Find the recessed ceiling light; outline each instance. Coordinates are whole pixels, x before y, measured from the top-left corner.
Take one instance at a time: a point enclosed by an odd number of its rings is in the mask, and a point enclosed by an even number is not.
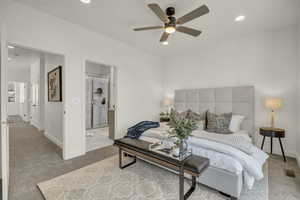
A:
[[[169,44],[168,41],[165,41],[161,43],[164,45],[168,45]]]
[[[237,16],[235,19],[236,22],[239,22],[244,21],[246,17],[243,15],[239,15],[241,16]]]
[[[90,4],[91,2],[91,0],[80,0],[82,3],[86,4]]]
[[[9,45],[8,46],[9,49],[14,49],[16,47]]]

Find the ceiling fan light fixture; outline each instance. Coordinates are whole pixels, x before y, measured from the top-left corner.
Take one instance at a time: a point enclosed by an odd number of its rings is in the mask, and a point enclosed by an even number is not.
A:
[[[240,22],[245,20],[246,16],[242,15],[240,15],[236,17],[235,20],[236,22]]]
[[[82,3],[86,4],[90,4],[91,2],[91,0],[80,0]]]
[[[165,32],[169,34],[175,33],[176,32],[176,28],[172,26],[169,26],[165,28]]]
[[[163,41],[162,44],[164,45],[168,45],[169,44],[168,41]]]

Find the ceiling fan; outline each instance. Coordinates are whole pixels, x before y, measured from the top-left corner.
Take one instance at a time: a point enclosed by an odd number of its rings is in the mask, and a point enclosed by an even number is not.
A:
[[[165,13],[158,4],[152,3],[153,4],[148,4],[148,6],[159,18],[164,24],[164,26],[155,26],[139,28],[135,28],[134,31],[141,31],[157,29],[164,29],[164,33],[162,35],[160,39],[160,42],[167,42],[167,40],[170,34],[175,33],[176,31],[190,35],[195,37],[199,36],[202,32],[198,30],[184,26],[182,26],[182,25],[199,17],[209,13],[209,8],[205,5],[201,6],[185,15],[179,18],[174,17],[175,12],[175,8],[173,7],[168,7]]]

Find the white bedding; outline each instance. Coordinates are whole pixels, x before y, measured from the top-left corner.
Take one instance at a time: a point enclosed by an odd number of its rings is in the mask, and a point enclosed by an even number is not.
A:
[[[190,137],[188,141],[189,145],[193,152],[193,154],[209,158],[211,166],[232,172],[238,174],[243,173],[244,183],[250,190],[253,186],[255,180],[259,180],[263,178],[262,167],[268,157],[268,155],[256,147],[254,145],[254,151],[252,155],[247,154],[231,146],[213,141],[195,137]],[[152,142],[167,138],[168,134],[167,131],[168,127],[163,124],[158,128],[151,129],[143,133],[140,139]],[[251,139],[247,133],[247,131],[240,131],[233,134],[243,135],[242,136],[251,143]],[[195,131],[205,131],[199,129]]]

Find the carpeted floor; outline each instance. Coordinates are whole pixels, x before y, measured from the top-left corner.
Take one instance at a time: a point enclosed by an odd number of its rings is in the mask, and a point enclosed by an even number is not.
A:
[[[42,200],[43,198],[37,186],[38,183],[49,180],[88,165],[105,159],[117,153],[117,149],[112,146],[95,151],[90,152],[85,155],[75,159],[67,161],[63,161],[61,158],[61,150],[52,143],[40,132],[35,128],[27,123],[19,122],[19,124],[14,124],[10,129],[10,189],[9,200]],[[292,158],[288,158],[287,163],[283,162],[281,157],[273,155],[269,160],[269,200],[300,200],[300,170],[296,163],[296,160]],[[295,173],[295,177],[288,177],[285,173],[285,169],[291,170]]]
[[[104,159],[116,154],[117,150],[113,146],[90,152],[85,155],[68,161],[64,161],[61,156],[61,149],[59,148],[45,137],[42,132],[40,132],[34,127],[29,124],[22,121],[17,122],[12,124],[11,124],[9,133],[10,135],[10,177],[9,200],[39,200],[43,198],[36,184],[43,181],[56,177]]]
[[[67,199],[86,200],[149,200],[177,200],[179,195],[178,190],[179,180],[177,175],[173,173],[161,168],[142,161],[137,161],[137,163],[123,170],[119,169],[118,162],[118,156],[115,156],[99,162],[56,178],[45,182],[39,183],[38,185],[44,195],[46,200],[63,200]],[[263,200],[268,199],[268,178],[267,167],[265,167],[265,178],[257,183],[251,191],[243,191],[240,200]],[[189,199],[192,200],[223,200],[228,199],[216,191],[203,186],[199,185]],[[185,185],[186,186],[185,190],[188,191],[189,182],[187,179]]]

